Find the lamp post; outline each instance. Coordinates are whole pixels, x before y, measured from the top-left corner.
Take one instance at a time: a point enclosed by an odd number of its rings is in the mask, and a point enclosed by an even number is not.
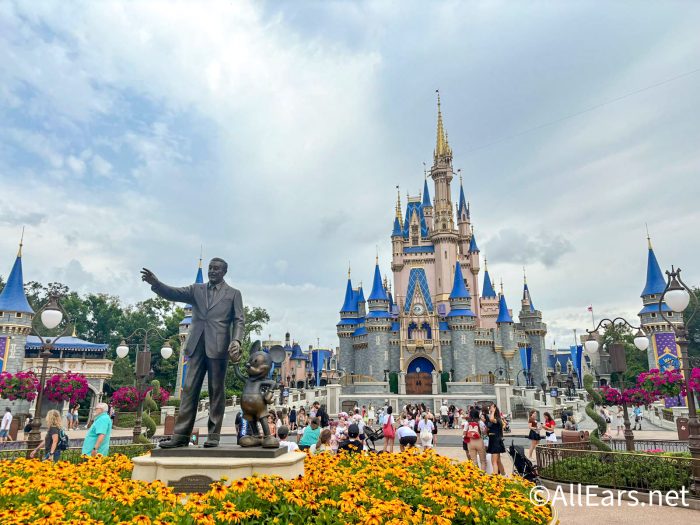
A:
[[[623,318],[619,317],[612,320],[607,318],[601,320],[593,330],[586,330],[588,336],[584,344],[585,350],[590,353],[594,353],[598,351],[600,345],[598,341],[599,334],[598,330],[604,325],[611,327],[627,327],[636,331],[633,342],[636,348],[641,351],[646,351],[649,345],[649,340],[642,328],[633,325]],[[609,351],[612,361],[612,371],[618,373],[620,380],[620,392],[624,387],[624,381],[622,375],[626,370],[626,360],[623,346],[611,345]],[[624,436],[626,444],[626,450],[629,452],[635,452],[634,437],[629,418],[627,403],[623,399]]]
[[[659,311],[662,317],[671,327],[674,331],[676,342],[680,348],[683,374],[687,388],[690,384],[691,366],[688,351],[688,326],[697,312],[697,300],[690,314],[685,320],[682,315],[688,307],[692,292],[680,277],[681,269],[672,267],[671,272],[666,271],[668,279],[666,286],[659,300]],[[698,420],[694,392],[687,391],[687,401],[689,413],[689,435],[688,444],[692,458],[691,493],[697,496],[700,495],[700,424]],[[682,324],[674,325],[663,312],[664,298],[667,305],[675,312],[681,314]]]
[[[131,334],[122,340],[116,351],[118,357],[124,358],[128,355],[129,349],[126,342],[137,335],[143,335],[143,346],[140,352],[136,347],[136,365],[135,372],[139,402],[133,432],[132,443],[138,443],[138,439],[141,434],[145,381],[146,378],[152,376],[151,361],[151,354],[148,344],[148,335],[154,334],[166,339],[160,352],[163,359],[167,359],[171,357],[173,350],[168,339],[155,327],[149,327],[145,328],[138,328]]]
[[[307,389],[311,389],[312,380],[313,378],[313,374],[311,370],[308,370],[307,373],[306,377],[307,379]]]
[[[39,387],[35,409],[35,416],[32,422],[32,426],[28,438],[28,448],[33,449],[37,447],[41,441],[41,417],[44,391],[48,361],[53,356],[52,351],[56,342],[67,334],[71,323],[66,312],[60,304],[57,296],[51,295],[48,300],[37,313],[44,327],[49,330],[57,328],[65,318],[66,322],[63,329],[60,334],[54,337],[43,336],[32,327],[32,331],[34,335],[38,336],[42,344],[42,351],[40,355],[42,359],[42,363],[39,382]]]

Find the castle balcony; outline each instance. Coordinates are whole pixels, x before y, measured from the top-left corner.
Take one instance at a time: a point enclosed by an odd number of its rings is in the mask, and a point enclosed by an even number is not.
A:
[[[407,350],[414,352],[418,349],[423,349],[428,352],[432,351],[433,347],[434,347],[434,343],[432,339],[422,339],[420,340],[409,340],[406,344]]]

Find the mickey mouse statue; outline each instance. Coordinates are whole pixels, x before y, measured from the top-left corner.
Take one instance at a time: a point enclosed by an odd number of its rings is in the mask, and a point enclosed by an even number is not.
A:
[[[279,440],[271,434],[267,418],[268,414],[267,406],[273,403],[274,397],[273,390],[279,386],[277,382],[268,378],[272,367],[272,363],[279,364],[283,362],[285,355],[283,347],[276,345],[270,349],[269,353],[261,350],[261,341],[255,341],[251,346],[249,358],[245,366],[247,375],[243,374],[238,366],[234,366],[234,371],[238,380],[245,381],[241,398],[241,406],[244,419],[250,423],[251,435],[244,435],[237,443],[242,447],[262,446],[264,448],[279,448]],[[237,365],[240,360],[240,355],[232,356],[231,360]],[[263,436],[259,435],[258,422],[262,428]]]

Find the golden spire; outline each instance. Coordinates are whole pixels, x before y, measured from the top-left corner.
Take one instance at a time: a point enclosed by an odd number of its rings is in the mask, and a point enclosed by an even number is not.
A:
[[[527,284],[526,270],[524,266],[523,267],[523,272],[524,284]]]
[[[75,338],[77,337],[76,327],[75,324],[73,326],[72,337]]]
[[[396,215],[396,216],[400,224],[402,220],[401,213],[401,200],[400,189],[398,185],[396,186],[397,192]]]
[[[376,265],[378,265],[378,245],[375,245],[376,250],[376,254],[375,261]]]
[[[645,223],[646,233],[647,233],[648,247],[651,251],[652,248],[652,245],[650,237],[647,223]]]
[[[484,271],[487,272],[488,270],[487,263],[487,259],[485,255],[484,258]]]
[[[21,258],[22,256],[23,241],[24,231],[25,229],[23,225],[22,230],[21,237],[17,256]]]
[[[452,155],[444,128],[441,110],[441,104],[439,90],[436,90],[437,96],[438,114],[437,129],[436,146],[434,156],[436,161],[439,158]]]
[[[348,267],[348,279],[350,279],[351,275],[351,269],[350,262],[349,260]]]
[[[500,294],[503,295],[504,295],[503,286],[503,280],[501,276],[500,281]]]
[[[203,245],[200,245],[200,253],[199,264],[199,268],[202,268],[203,252]]]

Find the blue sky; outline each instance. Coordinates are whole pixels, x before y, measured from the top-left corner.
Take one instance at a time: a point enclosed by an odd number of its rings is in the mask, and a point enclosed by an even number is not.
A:
[[[389,271],[390,239],[396,185],[415,195],[422,189],[423,162],[430,164],[435,134],[435,89],[439,88],[456,168],[461,168],[479,244],[495,278],[503,278],[510,307],[518,309],[524,264],[534,300],[550,327],[548,342],[571,343],[573,330],[590,326],[586,306],[592,302],[598,315],[636,315],[646,267],[645,221],[649,226],[661,266],[681,265],[689,283],[698,283],[698,246],[693,234],[699,218],[697,175],[700,171],[700,73],[688,75],[548,126],[533,128],[700,68],[700,5],[692,2],[156,2],[6,2],[0,3],[0,177],[4,204],[0,210],[0,246],[9,272],[22,225],[26,226],[24,266],[27,279],[65,282],[77,290],[110,292],[132,303],[151,293],[137,278],[140,266],[148,266],[167,282],[185,284],[194,278],[201,244],[206,257],[221,256],[230,261],[229,282],[241,289],[248,304],[266,307],[273,318],[267,332],[280,339],[287,330],[302,343],[333,344],[349,259],[355,280],[369,283],[377,244],[383,273]]]

